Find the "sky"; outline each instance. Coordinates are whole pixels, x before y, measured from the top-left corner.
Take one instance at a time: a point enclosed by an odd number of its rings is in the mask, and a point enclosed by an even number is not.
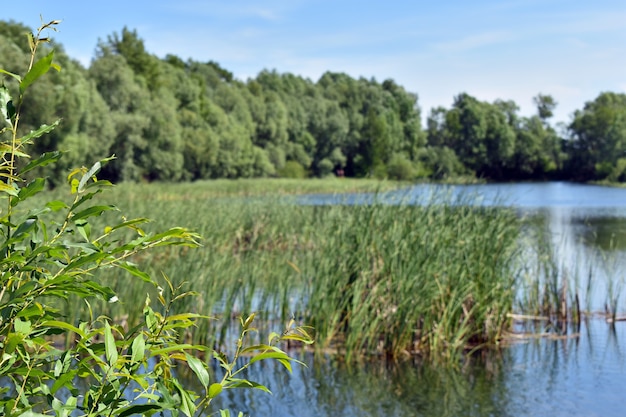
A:
[[[539,93],[552,95],[558,103],[553,122],[569,122],[573,112],[605,91],[626,92],[626,0],[440,0],[436,1],[406,0],[235,0],[225,1],[195,0],[57,1],[31,0],[24,2],[1,0],[4,4],[0,16],[1,20],[14,20],[35,28],[44,20],[62,19],[58,33],[51,34],[70,56],[89,66],[98,42],[125,27],[136,29],[149,52],[161,57],[170,54],[203,62],[214,60],[244,82],[264,69],[293,73],[317,81],[325,71],[343,72],[357,78],[393,79],[407,90],[418,95],[424,118],[434,106],[450,107],[456,95],[465,92],[479,99],[491,102],[498,99],[515,101],[524,117],[536,113],[533,98]]]

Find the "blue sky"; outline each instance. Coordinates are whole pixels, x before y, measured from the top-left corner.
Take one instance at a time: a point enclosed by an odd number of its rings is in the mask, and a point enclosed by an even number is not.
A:
[[[568,122],[572,113],[603,91],[626,92],[626,0],[482,0],[448,1],[390,0],[386,1],[324,0],[255,0],[205,1],[198,0],[54,1],[30,0],[26,3],[13,1],[3,5],[1,19],[19,21],[33,27],[39,26],[41,13],[45,20],[63,19],[59,33],[53,35],[73,57],[88,66],[98,41],[126,26],[137,30],[150,52],[162,57],[168,53],[201,61],[214,60],[243,80],[254,76],[264,68],[301,75],[316,81],[325,71],[344,72],[354,77],[375,77],[379,82],[390,77],[418,96],[424,117],[433,106],[450,107],[455,95],[466,92],[482,100],[512,99],[520,106],[522,116],[534,113],[532,98],[539,93],[552,94],[558,103],[554,121]]]

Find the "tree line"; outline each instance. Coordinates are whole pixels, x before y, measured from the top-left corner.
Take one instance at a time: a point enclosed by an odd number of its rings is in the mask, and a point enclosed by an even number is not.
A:
[[[62,71],[48,74],[25,98],[21,124],[25,131],[60,117],[64,122],[51,134],[34,142],[34,152],[65,151],[62,161],[46,173],[52,181],[62,181],[69,169],[115,154],[116,158],[104,168],[103,176],[115,181],[181,181],[220,178],[259,177],[319,177],[337,175],[415,180],[421,178],[441,180],[472,176],[496,181],[562,179],[626,181],[626,95],[606,91],[574,113],[569,123],[555,126],[550,121],[557,103],[552,96],[539,94],[535,97],[536,115],[522,118],[515,102],[500,100],[490,103],[460,92],[450,108],[439,107],[431,110],[423,127],[417,96],[391,80],[357,79],[342,73],[326,72],[315,82],[294,74],[265,70],[244,82],[214,61],[201,62],[170,55],[160,58],[148,52],[136,31],[126,28],[98,42],[94,58],[88,68],[66,55],[62,45],[50,42]],[[0,62],[7,71],[26,67],[30,52],[27,39],[30,29],[21,23],[0,21]],[[16,88],[7,77],[2,81],[10,88]]]

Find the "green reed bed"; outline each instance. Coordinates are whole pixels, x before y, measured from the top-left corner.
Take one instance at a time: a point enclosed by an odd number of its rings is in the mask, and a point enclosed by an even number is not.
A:
[[[172,198],[170,186],[121,186],[113,197],[126,214],[141,214],[157,220],[146,231],[157,230],[174,224],[191,228],[204,236],[203,247],[198,249],[167,248],[151,256],[134,260],[156,276],[164,272],[175,282],[186,282],[185,289],[199,293],[191,305],[176,304],[183,311],[194,310],[220,319],[205,322],[185,337],[194,341],[219,345],[225,344],[229,334],[229,318],[253,311],[280,326],[292,317],[315,328],[317,348],[338,350],[355,359],[363,354],[416,355],[453,359],[466,349],[495,343],[509,324],[508,315],[514,302],[520,221],[511,210],[465,206],[438,201],[426,206],[371,204],[364,205],[304,206],[280,198],[201,198],[202,184],[196,184],[198,194],[190,191],[186,200]],[[137,320],[147,291],[157,292],[128,277],[100,270],[103,281],[119,290],[123,304],[93,305],[94,310],[132,323]],[[82,306],[71,304],[65,307],[74,316],[87,314]],[[106,215],[99,219],[103,228],[107,223]],[[139,306],[131,314],[127,306]]]

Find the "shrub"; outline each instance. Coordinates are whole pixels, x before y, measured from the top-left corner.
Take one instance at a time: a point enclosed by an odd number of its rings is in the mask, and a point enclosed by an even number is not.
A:
[[[390,179],[396,180],[400,180],[409,181],[415,179],[416,175],[416,171],[411,161],[407,159],[404,155],[396,154],[391,159],[387,165],[387,173]]]
[[[306,169],[297,161],[287,161],[284,166],[279,172],[280,176],[284,178],[302,179],[307,177]]]
[[[276,346],[281,340],[294,339],[308,343],[310,339],[303,328],[292,328],[281,335],[273,333],[267,343],[246,347],[255,315],[241,319],[241,330],[233,357],[229,358],[205,346],[180,343],[182,332],[208,317],[193,313],[171,314],[173,304],[182,298],[194,296],[166,278],[163,287],[131,261],[137,254],[162,246],[198,246],[199,236],[185,228],[174,228],[158,233],[148,233],[141,228],[149,221],[144,218],[106,217],[111,223],[102,229],[91,224],[92,219],[118,212],[115,206],[94,203],[99,195],[113,184],[97,178],[99,171],[111,158],[96,162],[92,167],[75,169],[67,177],[72,202],[54,200],[38,206],[31,198],[46,188],[46,178],[24,179],[41,167],[54,163],[62,156],[60,152],[50,152],[33,159],[27,154],[29,144],[58,127],[60,120],[22,135],[19,124],[24,97],[30,86],[51,69],[61,70],[54,62],[54,51],[46,49],[42,31],[55,28],[59,21],[42,24],[36,35],[29,34],[31,61],[24,76],[0,69],[9,84],[0,86],[1,138],[6,138],[0,145],[0,200],[6,207],[0,214],[0,401],[0,414],[8,416],[29,415],[128,416],[134,414],[150,415],[167,410],[174,416],[181,414],[190,416],[204,412],[214,397],[225,389],[242,387],[266,390],[263,386],[239,377],[241,372],[255,362],[273,358],[291,370],[291,358]],[[115,268],[158,289],[157,309],[148,296],[143,307],[143,322],[126,328],[108,317],[95,315],[89,300],[98,299],[112,303],[118,301],[118,294],[95,279],[93,273],[101,268]],[[75,323],[66,320],[59,306],[73,297],[83,300],[89,319]],[[197,393],[182,386],[174,372],[175,363],[185,363],[197,378],[204,391]],[[217,360],[225,371],[221,380],[211,381],[208,366],[200,357]],[[244,354],[252,356],[244,366],[236,360]],[[122,241],[123,231],[130,231],[134,236],[132,240]],[[60,339],[66,335],[65,347]]]

